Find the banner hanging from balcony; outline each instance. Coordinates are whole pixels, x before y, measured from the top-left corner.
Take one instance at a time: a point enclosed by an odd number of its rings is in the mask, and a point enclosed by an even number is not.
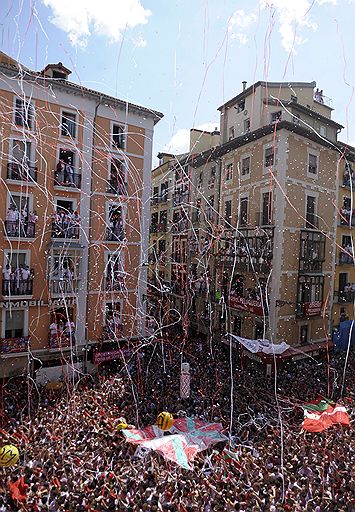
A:
[[[240,337],[230,333],[232,340],[237,342],[244,346],[249,352],[254,353],[276,354],[277,355],[281,354],[286,351],[291,346],[284,342],[278,344],[273,344],[271,341],[264,339],[253,340]]]
[[[259,300],[248,299],[243,297],[230,295],[229,302],[230,307],[238,310],[245,311],[252,313],[256,315],[261,316],[267,315],[267,311],[263,309],[261,301]]]

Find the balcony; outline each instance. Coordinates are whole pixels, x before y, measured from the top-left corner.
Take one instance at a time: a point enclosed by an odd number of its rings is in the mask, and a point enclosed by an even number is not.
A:
[[[217,256],[216,261],[216,266],[234,267],[235,272],[269,274],[272,267],[271,258],[268,260],[263,262],[251,261],[245,257],[236,256],[232,253],[224,254],[220,252]]]
[[[30,279],[24,280],[20,279],[2,280],[2,292],[3,296],[9,297],[16,296],[25,296],[32,295],[33,291],[33,278],[28,278]]]
[[[320,316],[322,312],[323,302],[321,301],[315,301],[311,302],[298,302],[296,305],[296,317],[302,319],[308,319],[312,317],[316,317]]]
[[[21,336],[23,337],[7,338],[0,338],[0,353],[3,354],[16,353],[27,352],[30,345],[30,336],[25,336],[27,337]]]
[[[36,223],[26,221],[22,222],[18,220],[11,221],[6,219],[5,224],[5,232],[8,237],[15,238],[35,238],[35,233]]]
[[[355,261],[353,257],[348,254],[344,252],[340,252],[339,255],[338,264],[341,265],[354,265]]]
[[[68,348],[75,346],[76,342],[76,340],[74,332],[69,333],[67,332],[60,332],[56,334],[50,334],[48,338],[48,346],[49,350],[60,350]]]
[[[111,178],[108,183],[107,192],[108,193],[123,196],[127,195],[127,184],[126,182]]]
[[[57,186],[75,188],[80,189],[81,185],[81,174],[70,172],[63,170],[65,171],[55,171],[54,181],[54,185]]]
[[[28,164],[21,164],[13,162],[7,162],[7,179],[12,180],[26,182],[37,182],[37,167],[26,165]]]
[[[299,270],[300,273],[321,273],[323,264],[325,260],[325,254],[326,238],[324,234],[318,231],[312,231],[302,230],[300,234]]]
[[[346,226],[350,227],[351,226],[355,226],[355,215],[350,211],[346,209],[342,208],[340,209],[339,220],[339,225],[342,226]]]
[[[125,240],[125,234],[122,226],[117,226],[115,227],[107,227],[106,230],[106,240],[108,241],[121,242]]]
[[[354,303],[355,299],[355,291],[349,290],[351,291],[346,291],[342,290],[340,291],[336,291],[334,292],[335,296],[335,302],[342,303]]]
[[[72,223],[61,223],[53,222],[52,225],[52,238],[67,239],[78,239],[79,237],[80,225]]]
[[[50,279],[49,284],[50,293],[53,294],[61,294],[59,295],[66,294],[76,294],[78,291],[78,284],[79,280],[75,279]]]

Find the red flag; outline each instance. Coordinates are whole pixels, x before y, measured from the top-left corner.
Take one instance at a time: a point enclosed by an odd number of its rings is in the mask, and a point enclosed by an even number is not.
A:
[[[22,477],[13,483],[9,482],[9,489],[13,500],[16,500],[22,502],[27,500],[27,492],[28,484],[25,483],[23,477]]]

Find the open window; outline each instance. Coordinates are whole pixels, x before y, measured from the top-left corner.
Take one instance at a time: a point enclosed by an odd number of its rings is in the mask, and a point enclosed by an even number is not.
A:
[[[108,192],[119,195],[125,195],[126,193],[125,173],[125,169],[124,162],[120,160],[116,159],[112,159],[110,165],[110,175]]]
[[[67,112],[63,112],[62,114],[61,123],[61,133],[62,135],[67,137],[74,138],[76,137],[76,114]]]
[[[16,98],[15,105],[15,112],[14,121],[16,126],[23,127],[28,130],[32,130],[34,125],[34,109],[33,105],[29,102],[19,98]]]
[[[7,166],[7,179],[18,180],[16,181],[37,182],[37,168],[33,164],[34,159],[33,154],[34,149],[32,141],[15,139],[11,143],[11,156]]]
[[[107,221],[108,226],[106,232],[106,239],[110,241],[123,241],[124,239],[123,219],[123,215],[122,206],[117,204],[109,204],[108,211],[108,223]]]
[[[110,253],[107,261],[105,275],[106,275],[105,282],[105,289],[108,291],[122,291],[124,284],[124,278],[125,276],[123,266],[122,256],[120,252],[116,252],[114,253]]]
[[[56,167],[54,183],[57,186],[73,187],[80,188],[81,184],[81,174],[75,171],[77,170],[76,154],[73,150],[65,148],[59,148],[59,160]]]
[[[125,143],[124,127],[121,125],[117,124],[113,124],[112,127],[112,145],[117,149],[124,149]]]

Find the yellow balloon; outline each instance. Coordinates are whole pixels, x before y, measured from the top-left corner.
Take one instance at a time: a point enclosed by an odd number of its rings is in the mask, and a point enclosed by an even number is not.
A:
[[[10,445],[5,445],[0,448],[0,466],[5,467],[15,466],[19,459],[19,452],[16,446]]]
[[[166,431],[171,430],[169,429],[173,426],[174,420],[173,415],[170,413],[165,411],[160,413],[157,417],[156,424],[161,430]]]
[[[126,429],[128,428],[128,424],[123,422],[121,422],[116,425],[117,430],[121,430]]]

